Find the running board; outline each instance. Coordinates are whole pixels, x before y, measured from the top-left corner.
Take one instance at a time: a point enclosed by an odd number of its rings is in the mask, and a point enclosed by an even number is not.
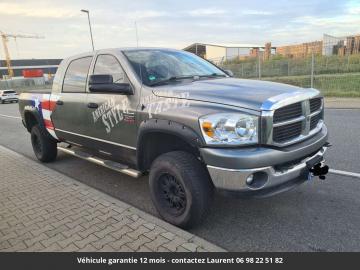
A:
[[[141,172],[130,168],[126,165],[112,161],[103,159],[82,151],[69,149],[64,147],[58,146],[57,149],[61,151],[71,155],[91,162],[102,166],[116,171],[130,176],[135,178],[139,178],[142,174]]]

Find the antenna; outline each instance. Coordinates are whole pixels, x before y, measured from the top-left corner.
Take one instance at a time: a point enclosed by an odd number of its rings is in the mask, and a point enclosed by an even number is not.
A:
[[[137,22],[135,20],[135,24],[136,38],[136,43],[137,47],[139,47],[139,43],[138,34]]]

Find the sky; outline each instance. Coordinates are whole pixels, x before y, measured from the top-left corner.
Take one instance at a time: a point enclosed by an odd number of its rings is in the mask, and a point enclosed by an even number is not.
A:
[[[42,0],[0,0],[0,31],[7,33],[22,34],[34,34],[45,37],[41,39],[10,39],[8,44],[12,59],[37,58],[62,58],[91,50],[91,47],[87,15],[79,9],[89,9],[94,37],[95,49],[121,47],[133,47],[137,45],[136,38],[135,21],[137,25],[139,46],[182,48],[195,42],[204,43],[241,43],[262,45],[270,40],[274,46],[321,40],[324,33],[337,36],[341,36],[360,33],[360,0],[343,0],[339,1],[311,0],[288,1],[280,0],[273,1],[265,0],[202,0],[198,1],[190,0],[167,1],[163,0],[62,0],[58,1]],[[0,45],[0,59],[4,59],[4,51]]]

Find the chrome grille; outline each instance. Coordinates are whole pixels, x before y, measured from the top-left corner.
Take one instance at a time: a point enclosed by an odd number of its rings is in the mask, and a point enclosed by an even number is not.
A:
[[[310,126],[310,130],[312,130],[317,127],[318,124],[321,119],[321,114],[319,114],[321,113],[317,114],[311,117]]]
[[[302,129],[302,123],[300,122],[296,122],[291,124],[275,127],[274,126],[273,133],[273,141],[281,143],[287,141],[287,140],[295,138],[301,135]]]
[[[278,109],[274,112],[273,121],[275,123],[284,121],[298,117],[302,115],[302,106],[300,102],[293,104]]]
[[[303,140],[315,134],[320,131],[322,127],[323,109],[323,99],[320,97],[315,97],[287,105],[283,107],[277,108],[273,111],[267,111],[263,112],[265,129],[263,136],[265,143],[280,146],[286,146]]]
[[[310,99],[310,112],[312,113],[320,109],[322,104],[322,99],[320,98],[313,98],[315,99]]]

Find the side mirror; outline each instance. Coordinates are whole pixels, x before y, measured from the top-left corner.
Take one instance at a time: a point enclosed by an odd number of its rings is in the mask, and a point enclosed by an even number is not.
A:
[[[112,75],[90,75],[89,82],[89,88],[90,92],[101,93],[114,93],[126,95],[133,95],[133,91],[130,84],[128,83],[113,83],[113,79]]]
[[[233,77],[234,77],[234,73],[230,70],[224,70],[224,71],[228,76]]]

